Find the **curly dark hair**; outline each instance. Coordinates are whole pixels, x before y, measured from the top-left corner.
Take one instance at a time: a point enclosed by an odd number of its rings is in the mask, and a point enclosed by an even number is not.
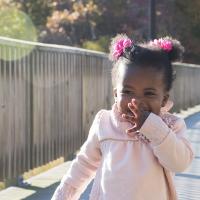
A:
[[[112,62],[113,62],[112,77],[113,86],[115,86],[117,81],[119,64],[123,63],[126,64],[133,66],[147,67],[151,67],[155,69],[164,73],[164,81],[166,88],[167,92],[168,90],[169,92],[172,87],[173,81],[175,78],[175,72],[172,65],[172,62],[179,61],[181,61],[184,50],[184,48],[178,40],[172,38],[167,36],[167,37],[162,38],[162,40],[168,41],[172,44],[172,49],[169,51],[164,50],[161,46],[157,45],[154,44],[153,41],[149,41],[144,43],[139,43],[137,44],[133,43],[130,47],[126,47],[123,51],[121,55],[117,59],[113,56],[114,50],[114,45],[116,44],[117,40],[124,38],[129,38],[125,35],[121,34],[113,38],[110,47],[110,52],[109,57]]]

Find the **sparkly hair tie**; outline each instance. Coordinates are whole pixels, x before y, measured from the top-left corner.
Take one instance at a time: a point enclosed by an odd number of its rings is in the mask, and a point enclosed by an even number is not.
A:
[[[161,38],[159,39],[155,39],[152,41],[150,41],[150,45],[154,45],[159,47],[164,50],[164,51],[169,52],[172,50],[173,46],[172,42],[171,41],[166,39]]]
[[[133,41],[127,37],[128,38],[121,38],[114,43],[113,47],[113,51],[112,55],[114,59],[114,60],[118,60],[121,55],[122,57],[123,52],[124,54],[125,49],[132,46],[133,45]]]

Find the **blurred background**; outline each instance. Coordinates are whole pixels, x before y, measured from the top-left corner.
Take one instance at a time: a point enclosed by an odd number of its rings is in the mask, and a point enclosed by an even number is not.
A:
[[[200,22],[200,0],[167,0],[169,1],[161,0],[158,1],[152,0],[75,0],[0,0],[0,35],[13,38],[48,43],[75,46],[94,50],[107,52],[110,38],[118,33],[126,33],[137,41],[147,40],[150,37],[159,37],[169,35],[174,37],[180,40],[186,49],[184,62],[200,64],[200,57],[198,56],[200,52]]]

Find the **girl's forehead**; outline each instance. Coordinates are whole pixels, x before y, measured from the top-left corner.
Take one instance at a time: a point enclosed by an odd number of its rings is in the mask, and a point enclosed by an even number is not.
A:
[[[141,85],[157,86],[163,86],[164,84],[164,79],[162,71],[159,71],[152,67],[146,67],[123,65],[125,66],[120,65],[118,73],[119,72],[118,77],[119,75],[118,84],[127,84],[131,86],[132,85],[138,85],[143,86]]]
[[[118,69],[118,73],[120,77],[135,76],[139,76],[141,77],[145,75],[150,74],[154,77],[158,77],[163,76],[164,73],[160,70],[158,70],[151,66],[139,66],[129,65],[125,65],[121,64]]]

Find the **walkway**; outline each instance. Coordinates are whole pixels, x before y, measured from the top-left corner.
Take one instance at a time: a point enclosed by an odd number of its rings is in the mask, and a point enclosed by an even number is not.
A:
[[[200,113],[198,113],[186,118],[186,122],[188,129],[187,134],[188,140],[189,138],[191,142],[195,153],[195,158],[193,161],[191,166],[184,173],[178,174],[176,175],[175,179],[180,200],[199,200],[200,198]]]
[[[61,178],[65,173],[69,167],[71,162],[70,161],[51,169],[46,172],[36,176],[32,178],[27,181],[30,185],[25,187],[10,187],[0,192],[0,200],[50,200],[51,197]],[[186,118],[186,123],[188,127],[187,136],[190,140],[194,149],[195,153],[195,158],[192,164],[186,172],[176,175],[175,180],[179,197],[180,200],[199,200],[200,198],[200,139],[200,112]],[[88,196],[91,185],[90,186],[85,193],[81,196],[80,200],[88,200]]]

